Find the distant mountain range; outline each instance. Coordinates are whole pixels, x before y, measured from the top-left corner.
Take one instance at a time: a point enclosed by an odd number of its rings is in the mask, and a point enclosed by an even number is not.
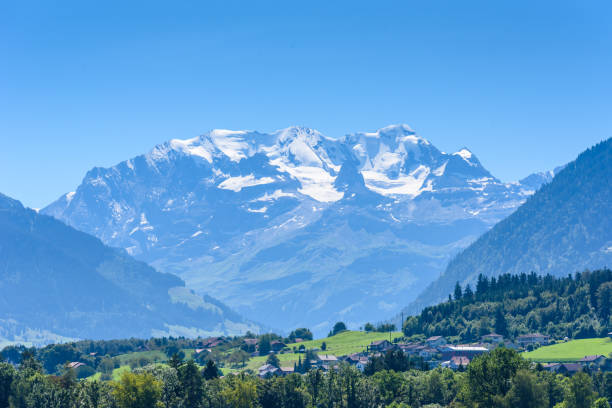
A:
[[[560,170],[551,182],[545,185],[512,214],[496,225],[452,260],[443,275],[429,286],[409,308],[409,312],[416,312],[426,305],[433,304],[447,297],[457,281],[464,286],[475,281],[478,275],[495,276],[505,273],[527,273],[532,272],[562,276],[586,270],[612,266],[612,139],[608,139],[580,154],[577,159]]]
[[[303,326],[312,328],[316,334],[325,334],[336,320],[344,320],[351,328],[397,312],[441,274],[449,259],[514,210],[543,183],[551,180],[552,173],[536,174],[516,183],[503,183],[490,174],[468,148],[445,154],[405,125],[395,125],[370,133],[358,133],[335,139],[308,128],[292,127],[268,134],[245,131],[214,130],[202,136],[186,140],[172,140],[153,148],[150,152],[107,168],[94,168],[87,173],[81,185],[41,211],[99,238],[106,244],[122,248],[161,271],[175,273],[200,294],[209,293],[251,319],[264,321],[273,328],[288,329]]]
[[[16,341],[37,344],[80,338],[86,339],[161,336],[238,334],[250,329],[257,332],[258,326],[245,320],[218,301],[205,296],[196,295],[186,288],[183,281],[174,275],[158,272],[148,265],[129,256],[122,250],[107,247],[94,237],[74,229],[53,218],[25,208],[17,201],[0,194],[0,344]]]

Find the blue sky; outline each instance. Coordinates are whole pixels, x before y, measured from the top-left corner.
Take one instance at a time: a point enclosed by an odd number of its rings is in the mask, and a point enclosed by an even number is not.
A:
[[[612,3],[608,1],[483,1],[269,2],[197,1],[160,2],[152,1],[1,2],[0,12],[0,191],[39,208],[77,186],[87,170],[94,166],[108,166],[151,149],[153,145],[172,138],[190,138],[213,128],[272,130],[293,125],[311,126],[330,136],[376,129],[392,123],[407,123],[441,150],[452,151],[467,145],[493,174],[507,182],[569,161],[587,147],[612,135]]]

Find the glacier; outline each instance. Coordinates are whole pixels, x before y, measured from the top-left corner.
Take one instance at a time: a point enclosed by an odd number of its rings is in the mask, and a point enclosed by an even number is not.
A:
[[[416,298],[420,291],[437,278],[452,257],[525,201],[541,184],[551,180],[551,173],[540,173],[509,184],[495,178],[468,148],[445,154],[405,124],[334,138],[305,127],[291,127],[272,132],[213,130],[201,136],[184,140],[174,139],[154,147],[151,151],[108,168],[92,168],[77,188],[41,210],[116,247],[120,247],[163,272],[173,273],[184,279],[191,290],[217,298],[249,318],[281,330],[308,326],[317,334],[325,334],[338,319],[355,328],[393,314]]]

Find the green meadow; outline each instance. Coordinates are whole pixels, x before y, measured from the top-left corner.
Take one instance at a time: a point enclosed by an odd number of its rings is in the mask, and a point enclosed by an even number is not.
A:
[[[607,338],[600,338],[580,339],[541,347],[531,352],[527,352],[523,353],[523,357],[538,362],[567,362],[576,361],[588,355],[601,355],[608,356],[612,351],[612,339]]]
[[[393,341],[395,338],[403,336],[401,332],[382,333],[378,332],[348,331],[344,331],[335,336],[297,343],[286,344],[290,349],[297,348],[303,345],[307,349],[319,349],[318,354],[325,354],[341,356],[364,351],[371,342],[379,340],[388,340]],[[169,359],[162,351],[156,350],[154,351],[144,351],[127,353],[117,356],[120,362],[121,366],[113,371],[112,376],[114,380],[118,379],[122,372],[130,369],[130,363],[136,363],[143,359],[147,359],[152,363],[164,363]],[[223,374],[249,369],[256,371],[260,366],[265,364],[267,356],[258,356],[249,358],[244,368],[240,366],[232,367],[226,366],[222,368]],[[305,353],[285,352],[287,353],[277,354],[281,366],[288,367],[292,367],[300,358],[304,359]],[[186,359],[191,358],[194,352],[194,349],[183,349]],[[101,374],[97,373],[89,379],[99,379]],[[326,344],[326,350],[322,352],[321,348],[324,341]],[[234,349],[230,349],[226,354],[230,354]]]
[[[335,336],[297,343],[286,344],[290,349],[297,348],[303,345],[307,349],[319,349],[318,354],[325,354],[341,356],[364,351],[371,342],[379,340],[392,340],[403,335],[401,332],[382,333],[378,332],[348,331],[344,331]],[[299,356],[304,357],[304,354],[291,352],[277,355],[282,366],[291,366],[298,361]],[[265,363],[266,356],[259,356],[257,357],[252,357],[247,364],[247,368],[256,369]],[[321,348],[324,341],[326,344],[326,350],[322,352]]]

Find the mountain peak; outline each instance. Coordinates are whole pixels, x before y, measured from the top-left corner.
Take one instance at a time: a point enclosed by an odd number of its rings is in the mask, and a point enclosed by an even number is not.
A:
[[[23,208],[23,207],[20,201],[11,198],[1,193],[0,194],[0,209],[5,209],[9,210],[14,209],[18,209]]]
[[[468,160],[472,158],[473,154],[467,147],[462,147],[461,149],[454,153],[453,154],[453,155],[457,155],[463,158],[463,159]]]
[[[256,319],[264,319],[277,328],[317,326],[330,319],[343,318],[356,324],[389,310],[384,304],[379,310],[375,302],[400,304],[416,297],[415,288],[427,284],[442,271],[449,257],[521,203],[533,191],[514,184],[502,184],[479,165],[470,151],[470,158],[444,153],[420,137],[407,125],[391,125],[369,134],[357,133],[340,138],[327,137],[316,130],[298,125],[272,132],[213,130],[197,138],[169,142],[157,148],[161,158],[154,162],[139,156],[110,169],[94,169],[74,196],[64,196],[43,211],[102,238],[108,244],[126,249],[130,254],[184,276],[195,290],[222,293],[223,300]],[[339,295],[312,298],[310,290],[331,285],[340,274],[360,276]],[[296,313],[289,322],[279,310],[301,310],[305,305],[315,312],[305,315]],[[386,272],[376,269],[384,262],[393,262]],[[362,297],[368,301],[360,305],[354,299]],[[333,313],[348,308],[342,316]],[[389,292],[377,291],[383,285]],[[316,279],[308,278],[317,270]]]
[[[300,126],[291,126],[286,128],[278,130],[274,133],[277,137],[277,141],[284,142],[289,140],[298,139],[308,141],[317,141],[325,136],[316,129]]]
[[[396,125],[391,125],[381,128],[374,132],[367,132],[363,134],[367,137],[371,137],[381,139],[394,139],[400,142],[404,142],[409,141],[416,144],[431,144],[428,140],[417,135],[415,131],[409,126],[405,124],[394,124]]]
[[[379,129],[378,128],[378,132],[399,132],[412,133],[414,134],[415,132],[409,125],[405,124],[392,124]]]

